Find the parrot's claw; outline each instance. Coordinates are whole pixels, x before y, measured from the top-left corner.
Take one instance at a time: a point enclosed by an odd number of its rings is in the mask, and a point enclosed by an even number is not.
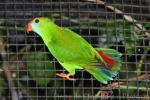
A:
[[[74,78],[70,78],[70,75],[69,74],[61,73],[56,73],[57,76],[65,78],[69,80],[77,80]]]

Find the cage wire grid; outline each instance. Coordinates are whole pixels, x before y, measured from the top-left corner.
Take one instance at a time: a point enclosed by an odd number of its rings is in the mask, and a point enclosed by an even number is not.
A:
[[[150,42],[149,43],[150,33],[150,0],[0,0],[0,49],[1,59],[0,66],[1,64],[0,75],[0,100],[105,100],[128,100],[132,99],[145,100],[150,100],[150,52],[149,48]],[[81,35],[85,39],[94,47],[105,47],[115,49],[123,54],[122,59],[122,66],[120,71],[116,77],[106,85],[100,83],[96,80],[87,72],[83,70],[77,70],[75,75],[76,81],[70,81],[56,76],[56,72],[66,72],[57,61],[50,53],[40,37],[36,34],[32,32],[28,34],[25,31],[25,26],[30,19],[38,16],[42,16],[47,17],[54,21],[58,25],[62,27],[66,27]]]

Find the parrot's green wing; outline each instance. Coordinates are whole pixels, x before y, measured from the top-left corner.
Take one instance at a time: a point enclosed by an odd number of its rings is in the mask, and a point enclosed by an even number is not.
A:
[[[62,28],[62,30],[57,32],[63,34],[58,36],[53,36],[53,38],[51,42],[52,43],[49,43],[48,47],[52,53],[56,58],[58,60],[61,62],[70,63],[78,65],[82,65],[86,63],[87,61],[87,63],[94,59],[95,53],[95,49],[86,41],[79,35],[70,30],[66,28]]]
[[[95,52],[96,52],[94,48],[86,41],[79,35],[72,31],[66,28],[62,28],[58,27],[58,28],[55,32],[55,34],[52,39],[51,42],[47,43],[47,46],[50,51],[52,54],[59,62],[69,73],[69,74],[74,75],[75,73],[75,69],[82,69],[84,65],[87,65],[92,61],[96,59],[94,58],[96,54]]]

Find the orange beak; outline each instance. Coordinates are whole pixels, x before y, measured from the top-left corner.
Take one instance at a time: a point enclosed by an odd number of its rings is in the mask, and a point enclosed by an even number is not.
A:
[[[28,33],[32,31],[32,20],[30,21],[29,22],[26,26],[26,32]]]

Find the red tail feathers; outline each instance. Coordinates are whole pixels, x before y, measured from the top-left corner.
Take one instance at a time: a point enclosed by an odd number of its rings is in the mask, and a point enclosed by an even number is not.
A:
[[[109,58],[108,56],[103,53],[104,52],[100,50],[96,50],[100,56],[101,56],[105,63],[108,63],[106,64],[110,67],[113,67],[114,63],[115,63],[113,59]]]

